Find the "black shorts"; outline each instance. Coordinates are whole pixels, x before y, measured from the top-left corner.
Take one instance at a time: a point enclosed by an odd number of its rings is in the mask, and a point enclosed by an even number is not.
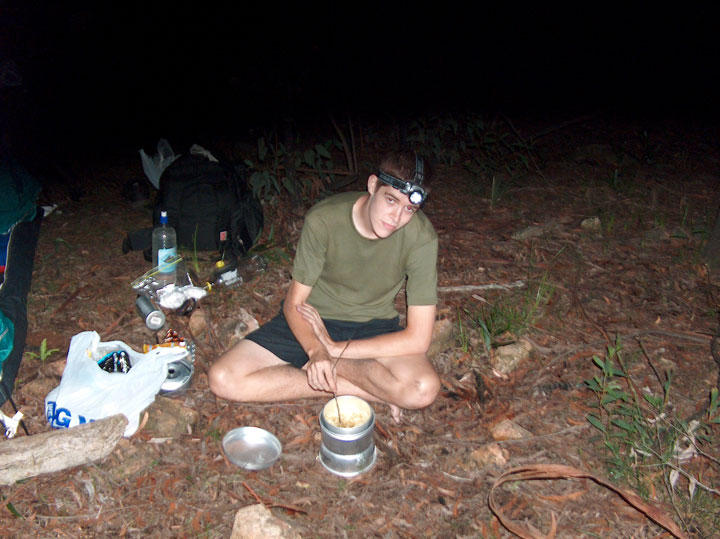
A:
[[[306,364],[309,358],[293,334],[282,311],[279,314],[258,329],[249,334],[245,338],[254,342],[267,349],[281,359],[299,368]],[[335,341],[345,341],[349,339],[362,339],[403,330],[399,323],[399,316],[391,319],[376,319],[365,322],[355,322],[324,319],[325,326],[331,338]]]

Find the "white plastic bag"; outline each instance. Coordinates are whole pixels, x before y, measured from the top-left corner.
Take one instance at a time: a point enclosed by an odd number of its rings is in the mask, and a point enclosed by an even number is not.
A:
[[[209,151],[202,147],[194,143],[190,148],[189,153],[196,156],[204,157],[212,162],[219,163],[218,159]]]
[[[139,151],[141,158],[143,169],[147,177],[155,188],[159,190],[159,184],[160,178],[165,169],[177,159],[179,155],[176,156],[169,143],[166,139],[160,139],[157,146],[157,154],[153,157],[148,156],[143,149]]]
[[[168,374],[168,364],[188,355],[187,349],[158,347],[145,354],[137,352],[121,341],[100,342],[98,332],[88,331],[77,334],[71,339],[66,366],[59,385],[46,396],[45,403],[46,418],[53,428],[66,428],[122,413],[129,419],[123,436],[128,437],[135,433],[139,425],[140,413],[153,402]],[[125,350],[130,358],[131,368],[125,373],[104,371],[97,363],[107,353],[119,350]]]

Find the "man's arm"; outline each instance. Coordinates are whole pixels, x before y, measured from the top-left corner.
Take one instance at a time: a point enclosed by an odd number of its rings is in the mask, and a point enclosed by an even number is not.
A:
[[[313,288],[303,284],[295,280],[292,280],[285,298],[283,308],[283,312],[288,323],[293,333],[300,344],[307,354],[311,356],[319,351],[324,346],[317,337],[311,326],[302,316],[298,311],[297,306],[305,303]]]
[[[317,311],[311,306],[306,303],[301,303],[297,308],[303,318],[308,322],[316,337],[324,346],[332,357],[338,357],[341,352],[344,358],[359,359],[394,356],[424,354],[430,346],[435,319],[436,311],[436,305],[418,306],[412,305],[408,307],[406,328],[400,331],[360,340],[352,340],[350,345],[346,347],[347,341],[332,341],[328,335]]]
[[[305,320],[298,309],[298,305],[304,305],[313,288],[303,284],[293,279],[287,292],[283,307],[283,313],[293,333],[297,340],[308,355],[309,361],[306,367],[309,384],[313,389],[332,392],[336,392],[336,375],[333,369],[333,362],[326,346],[316,334],[312,325]]]

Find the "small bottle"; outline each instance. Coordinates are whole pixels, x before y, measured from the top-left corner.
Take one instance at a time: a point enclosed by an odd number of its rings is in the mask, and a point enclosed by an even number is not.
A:
[[[164,284],[175,283],[175,264],[164,263],[169,257],[177,257],[177,244],[176,233],[173,227],[168,226],[168,219],[166,211],[161,211],[160,218],[160,225],[153,230],[152,235],[152,250],[153,262],[158,269],[157,280]]]

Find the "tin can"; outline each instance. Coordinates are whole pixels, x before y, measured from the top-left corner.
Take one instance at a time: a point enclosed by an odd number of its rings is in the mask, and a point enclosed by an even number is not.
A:
[[[155,331],[161,328],[165,325],[166,319],[163,311],[157,308],[148,297],[144,295],[139,295],[136,300],[136,306],[140,315],[143,319],[147,327],[152,330]]]

